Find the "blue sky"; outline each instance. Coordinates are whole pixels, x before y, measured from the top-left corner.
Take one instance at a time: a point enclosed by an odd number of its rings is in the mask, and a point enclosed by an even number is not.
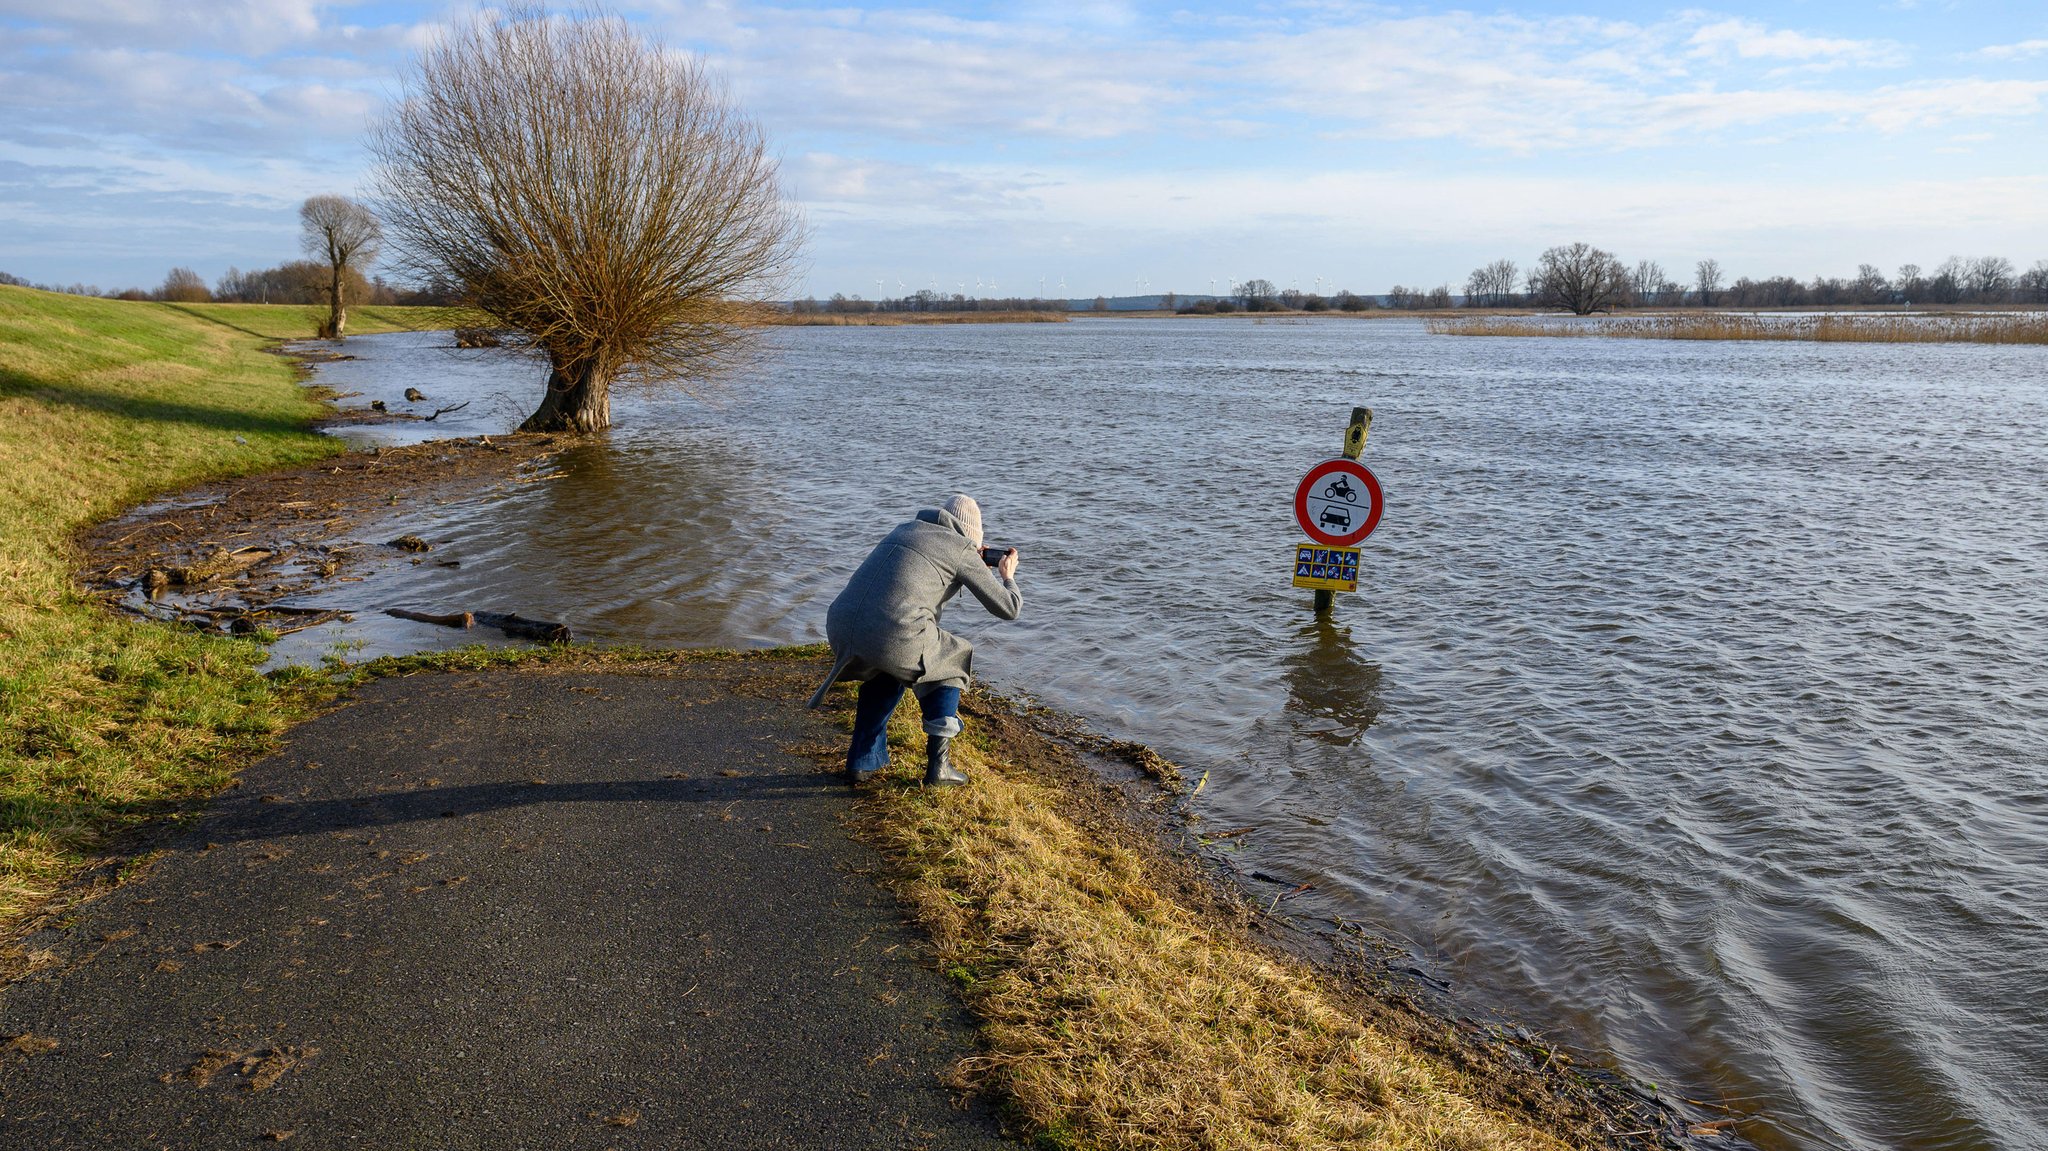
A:
[[[1547,246],[1582,239],[1683,274],[1705,256],[1735,275],[1851,275],[1859,263],[1932,265],[1949,255],[2006,255],[2022,268],[2048,257],[2048,2],[1726,3],[1695,6],[1549,2],[1467,7],[1360,3],[764,4],[644,0],[614,6],[650,33],[713,61],[767,131],[812,228],[802,293],[894,294],[919,288],[1050,295],[1204,290],[1253,275],[1307,288],[1459,285],[1472,266],[1504,256],[1526,264]],[[363,128],[394,93],[406,58],[469,5],[259,0],[197,2],[0,0],[0,269],[38,281],[155,285],[176,264],[209,278],[294,257],[298,201],[364,183]]]

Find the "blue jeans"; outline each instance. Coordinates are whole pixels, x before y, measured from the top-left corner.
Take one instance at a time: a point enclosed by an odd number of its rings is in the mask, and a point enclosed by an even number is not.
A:
[[[888,763],[887,723],[909,684],[887,675],[878,675],[862,684],[858,695],[854,727],[847,762],[849,772],[863,776],[886,767]],[[952,687],[934,687],[917,692],[927,737],[949,738],[959,733],[961,726],[957,717],[960,689]]]

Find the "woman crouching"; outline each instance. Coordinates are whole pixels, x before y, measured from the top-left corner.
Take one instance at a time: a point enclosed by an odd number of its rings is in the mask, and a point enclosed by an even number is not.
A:
[[[1010,621],[1020,616],[1022,601],[1015,579],[1020,554],[1012,547],[998,558],[983,549],[979,504],[965,495],[956,495],[892,530],[861,564],[828,611],[827,634],[834,656],[834,668],[809,703],[819,707],[832,684],[842,679],[862,680],[847,763],[847,782],[857,785],[888,766],[887,722],[906,688],[917,694],[927,738],[926,786],[957,785],[968,781],[949,761],[948,746],[961,729],[957,711],[961,693],[971,680],[973,645],[938,626],[943,606],[964,587],[996,617]]]

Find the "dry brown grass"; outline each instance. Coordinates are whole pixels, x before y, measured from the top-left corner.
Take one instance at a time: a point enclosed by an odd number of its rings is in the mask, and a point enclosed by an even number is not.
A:
[[[902,892],[937,944],[943,966],[985,1022],[985,1052],[960,1067],[963,1083],[1007,1097],[1042,1146],[1116,1149],[1456,1149],[1561,1148],[1562,1142],[1479,1105],[1450,1068],[1357,1020],[1305,970],[1277,961],[1161,893],[1138,855],[1095,839],[1062,816],[1047,785],[998,761],[971,730],[956,746],[973,786],[940,792],[912,786],[882,786],[870,809],[875,836],[906,871]],[[891,736],[909,752],[921,750],[922,739],[903,711]]]
[[[1069,313],[1057,311],[928,312],[850,313],[796,313],[775,309],[760,309],[750,317],[751,322],[769,326],[887,326],[1010,323],[1066,322]]]
[[[2048,313],[2000,313],[1759,315],[1739,314],[1680,313],[1573,321],[1532,317],[1487,316],[1431,319],[1426,326],[1432,334],[1463,336],[1503,336],[1602,337],[1687,340],[1760,340],[1830,342],[2048,344]]]

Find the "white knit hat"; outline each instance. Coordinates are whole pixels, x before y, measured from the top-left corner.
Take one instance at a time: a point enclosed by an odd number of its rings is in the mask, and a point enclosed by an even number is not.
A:
[[[941,510],[953,516],[966,530],[967,537],[975,547],[982,546],[983,532],[981,511],[977,502],[965,494],[954,494],[939,506]]]

